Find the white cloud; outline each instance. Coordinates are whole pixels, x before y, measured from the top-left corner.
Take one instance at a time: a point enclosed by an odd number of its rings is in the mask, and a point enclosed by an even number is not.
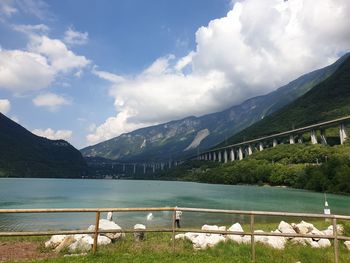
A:
[[[76,55],[73,51],[69,50],[65,44],[60,39],[52,39],[43,34],[49,29],[44,25],[15,25],[15,30],[23,32],[29,36],[28,50],[0,50],[0,88],[12,90],[16,93],[19,93],[43,89],[49,87],[53,80],[61,74],[68,74],[73,71],[77,71],[81,70],[91,62],[83,56]],[[41,35],[38,34],[40,31]]]
[[[88,40],[88,32],[82,32],[76,31],[72,28],[70,26],[66,32],[65,32],[64,36],[64,40],[67,44],[74,45],[79,45],[86,44]]]
[[[62,96],[52,93],[45,93],[47,94],[43,94],[36,96],[33,100],[33,102],[36,106],[47,107],[51,110],[53,111],[57,110],[60,106],[67,105],[71,104],[70,100]]]
[[[97,66],[94,66],[92,70],[92,73],[99,77],[99,78],[115,83],[123,82],[125,80],[122,76],[111,73],[110,72],[102,71],[97,70]]]
[[[39,0],[16,0],[15,2],[17,5],[19,9],[21,9],[22,12],[36,17],[43,20],[44,19],[51,16],[50,12],[48,10],[48,5],[45,1]]]
[[[49,128],[45,130],[41,129],[35,129],[31,132],[39,136],[49,138],[47,139],[56,140],[62,139],[63,140],[67,140],[71,138],[73,133],[71,130],[58,130],[56,131],[50,128]]]
[[[3,16],[10,17],[14,14],[18,12],[18,10],[12,5],[12,1],[10,0],[4,0],[0,1],[0,16],[5,15]]]
[[[48,63],[46,57],[36,53],[26,51],[16,50],[0,50],[0,88],[11,90],[17,93],[24,92],[32,90],[37,90],[42,89],[48,87],[53,80],[55,76],[55,72],[52,67]]]
[[[0,112],[4,114],[7,114],[9,111],[11,107],[11,104],[9,100],[5,99],[0,99]]]
[[[287,83],[300,75],[335,61],[341,53],[349,51],[350,43],[350,33],[349,29],[350,19],[350,2],[346,0],[325,0],[321,1],[305,0],[291,0],[287,1],[275,0],[247,0],[236,2],[226,16],[212,21],[205,27],[199,28],[196,33],[196,49],[183,58],[176,59],[172,56],[160,58],[142,72],[133,77],[119,76],[115,79],[98,75],[114,83],[109,93],[115,98],[116,116],[109,118],[86,138],[91,142],[96,142],[116,136],[135,127],[162,122],[191,115],[200,115],[220,110],[239,103],[250,97],[267,93]]]

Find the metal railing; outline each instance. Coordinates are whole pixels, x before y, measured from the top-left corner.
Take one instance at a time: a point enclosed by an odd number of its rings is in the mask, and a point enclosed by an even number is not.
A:
[[[159,207],[157,208],[88,208],[54,209],[0,209],[0,214],[11,213],[96,213],[95,230],[43,231],[19,232],[9,231],[11,232],[0,232],[0,237],[19,236],[35,236],[58,235],[87,234],[94,235],[93,252],[97,252],[97,239],[99,234],[108,233],[123,233],[146,232],[153,232],[172,233],[172,243],[174,253],[175,251],[175,234],[188,232],[214,234],[233,235],[247,235],[251,237],[251,255],[252,261],[255,261],[255,236],[268,236],[310,238],[332,239],[334,248],[334,262],[339,263],[339,240],[350,240],[350,237],[338,235],[337,220],[350,220],[350,216],[344,215],[332,215],[305,213],[274,212],[262,211],[223,210],[217,209],[190,208],[180,207]],[[140,229],[114,230],[99,230],[100,213],[105,212],[152,212],[154,211],[168,211],[173,212],[172,219],[172,228],[138,230]],[[254,232],[255,216],[289,217],[327,219],[331,219],[333,227],[333,235],[310,235],[286,233],[262,232]],[[187,229],[180,229],[175,227],[176,211],[199,213],[216,213],[227,214],[244,215],[250,217],[250,232],[226,231]]]

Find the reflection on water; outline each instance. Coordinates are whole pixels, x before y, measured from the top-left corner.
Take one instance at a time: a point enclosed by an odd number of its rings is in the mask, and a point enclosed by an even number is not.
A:
[[[220,209],[255,210],[323,213],[323,194],[293,189],[250,186],[238,186],[216,185],[182,182],[144,181],[110,180],[80,180],[58,179],[0,179],[0,208],[53,208],[130,207],[158,207],[171,206],[196,207]],[[50,213],[48,214],[0,214],[0,231],[17,230],[15,231],[86,229],[89,225],[94,224],[95,213]],[[131,227],[138,222],[150,227],[171,227],[172,212],[153,212],[154,219],[150,221],[146,219],[148,212],[126,213],[114,213],[113,219],[123,228]],[[182,225],[187,226],[196,226],[206,224],[228,225],[235,221],[247,222],[248,218],[243,216],[233,215],[194,213],[187,212],[183,214]],[[348,205],[350,200],[349,196],[328,195],[328,200],[333,213],[342,214],[350,214],[350,209]],[[255,221],[265,221],[278,220],[277,218],[259,217]],[[105,218],[107,214],[100,215]]]

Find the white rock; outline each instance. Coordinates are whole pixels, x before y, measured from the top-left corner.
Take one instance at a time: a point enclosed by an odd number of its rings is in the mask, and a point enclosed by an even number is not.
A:
[[[332,246],[331,245],[331,242],[327,239],[321,239],[318,241],[319,247],[323,248]]]
[[[236,223],[232,225],[228,230],[229,231],[235,232],[239,232],[244,233],[244,231],[242,227],[239,223]],[[245,235],[227,235],[227,238],[233,241],[238,243],[242,243],[243,242],[243,238],[241,238]]]
[[[320,231],[316,228],[314,228],[311,232],[312,235],[323,235],[325,234],[321,231]],[[313,240],[318,241],[320,240],[320,238],[312,237]]]
[[[107,238],[109,237],[99,235],[98,237],[97,244],[100,245],[107,245],[111,243],[112,242],[111,239]]]
[[[63,241],[66,236],[67,235],[55,235],[51,236],[50,241],[49,239],[46,243],[45,241],[45,247],[48,248],[55,248]]]
[[[305,246],[308,244],[310,244],[313,240],[310,238],[305,238],[295,237],[297,238],[292,238],[291,241],[293,244],[297,244]]]
[[[146,228],[146,226],[142,224],[135,224],[134,227],[135,230],[145,230]]]
[[[178,234],[176,235],[175,236],[175,240],[180,239],[184,240],[186,238],[185,234]]]
[[[350,251],[350,241],[345,241],[344,244],[349,251]]]
[[[99,224],[99,230],[122,230],[122,228],[114,222],[113,221],[109,221],[105,219],[100,219]],[[122,233],[104,233],[100,235],[102,235],[106,236],[112,240],[117,240],[123,237],[125,235]]]
[[[324,235],[331,236],[333,235],[333,230],[329,229],[324,230],[322,231]]]
[[[306,221],[302,221],[298,224],[294,225],[294,227],[293,227],[296,232],[300,234],[304,234],[304,235],[310,232],[314,229],[314,225],[310,223],[304,222]]]
[[[193,244],[193,248],[196,250],[205,249],[207,248],[207,238],[206,240],[207,236],[204,234],[201,233],[199,234],[192,240]]]
[[[79,239],[67,247],[70,252],[75,252],[79,251],[80,252],[86,252],[90,250],[91,250],[91,244],[88,243],[85,239],[81,238],[82,239]]]
[[[245,244],[250,244],[251,242],[251,236],[245,235],[247,236],[243,236],[242,239],[242,243]]]
[[[217,244],[221,242],[225,242],[225,238],[222,235],[218,234],[213,234],[209,236],[206,241],[207,241],[207,246],[209,247],[213,247],[217,245]]]
[[[268,236],[267,239],[267,245],[268,245],[276,249],[284,249],[285,247],[286,239],[284,237],[274,236]]]
[[[342,235],[344,230],[344,227],[340,224],[338,224],[337,227],[337,233],[340,235]],[[333,225],[331,225],[326,229],[333,231]]]
[[[216,231],[220,230],[218,229],[220,228],[216,225],[206,225],[206,224],[202,226],[201,230]]]
[[[217,229],[221,231],[226,231],[227,230],[226,226],[221,226]]]
[[[290,224],[284,221],[281,221],[278,227],[278,230],[282,233],[284,233],[295,234],[296,232]]]
[[[77,234],[73,235],[73,236],[75,240],[76,241],[77,241],[87,236],[86,234]]]
[[[310,244],[312,248],[319,248],[320,246],[318,242],[314,241],[313,240]]]

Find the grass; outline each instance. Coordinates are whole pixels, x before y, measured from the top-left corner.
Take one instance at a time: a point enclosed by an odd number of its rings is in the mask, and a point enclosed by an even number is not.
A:
[[[213,248],[201,251],[197,251],[193,250],[191,242],[184,240],[176,240],[176,250],[174,254],[172,248],[171,233],[146,233],[146,239],[142,242],[134,242],[131,234],[127,234],[126,238],[122,240],[107,246],[99,246],[97,254],[88,253],[86,256],[79,256],[63,257],[63,253],[59,258],[48,259],[39,261],[25,261],[28,262],[40,262],[61,263],[66,262],[79,263],[84,262],[88,263],[129,262],[189,262],[243,262],[251,262],[251,246],[232,242],[222,243]],[[324,263],[333,262],[334,258],[334,252],[333,247],[318,249],[287,243],[285,250],[277,250],[258,243],[256,245],[256,262],[276,263],[287,262],[291,262]],[[339,244],[340,262],[350,262],[350,251],[347,251],[342,241]],[[48,237],[22,237],[18,238],[12,238],[11,241],[30,241],[43,243]],[[257,223],[254,229],[262,229],[266,231],[270,231],[277,228],[277,223]],[[318,220],[319,221],[307,221],[312,223],[320,229],[325,229],[331,223]],[[350,230],[349,225],[346,225],[344,234],[350,236]],[[249,230],[249,225],[247,224],[243,225],[244,230]],[[8,238],[1,238],[0,241],[11,240]],[[298,220],[289,220],[295,222]]]

